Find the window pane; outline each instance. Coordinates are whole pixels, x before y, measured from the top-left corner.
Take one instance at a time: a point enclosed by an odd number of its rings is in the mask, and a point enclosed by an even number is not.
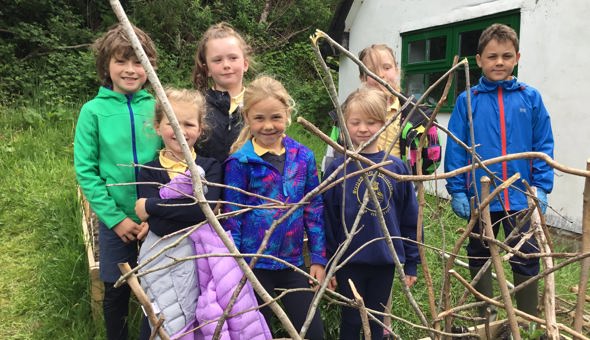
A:
[[[421,41],[416,41],[409,44],[409,54],[408,59],[409,63],[411,63],[422,62],[426,60],[426,40],[419,40]]]
[[[470,31],[464,32],[459,34],[459,53],[460,57],[475,56],[477,53],[477,47],[480,36],[482,32],[482,28],[477,30]]]
[[[444,88],[446,83],[446,79],[445,79],[435,87],[430,93],[425,103],[433,105],[436,105],[440,99],[443,93]],[[435,72],[427,75],[428,82],[426,87],[428,87],[435,83],[445,72]]]
[[[445,72],[434,72],[432,73],[425,73],[406,75],[406,87],[405,92],[409,95],[414,96],[416,100],[420,98],[428,88],[431,85],[442,76]],[[424,104],[435,105],[438,101],[442,95],[444,88],[445,83],[444,81],[431,91],[427,99],[423,101]]]
[[[436,37],[429,40],[430,44],[429,53],[429,60],[438,60],[445,59],[446,55],[446,38],[447,37],[444,36],[440,37]]]
[[[456,77],[455,88],[455,98],[462,92],[465,90],[466,84],[465,77],[465,73],[462,68],[455,73]],[[479,81],[481,74],[481,69],[477,68],[478,67],[472,68],[470,66],[470,86],[472,87],[476,85]]]
[[[408,95],[412,95],[416,98],[419,98],[425,90],[424,85],[424,74],[412,74],[410,75],[406,75],[406,87],[405,91]]]

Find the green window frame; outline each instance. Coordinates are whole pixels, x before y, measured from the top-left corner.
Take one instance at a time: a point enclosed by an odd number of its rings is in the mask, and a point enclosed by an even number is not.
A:
[[[459,55],[459,59],[468,58],[470,74],[470,85],[475,85],[481,75],[481,69],[477,66],[475,58],[479,37],[482,31],[493,23],[502,23],[512,27],[519,35],[520,29],[520,10],[514,10],[478,18],[420,30],[402,33],[402,56],[401,60],[402,76],[402,90],[409,95],[414,95],[417,100],[423,92],[441,76],[452,67],[454,55]],[[441,107],[441,112],[452,112],[456,97],[465,89],[465,74],[462,68],[455,72],[452,86],[448,94],[446,103]],[[434,106],[441,97],[445,82],[443,82],[432,91],[425,103]],[[517,75],[517,67],[513,72]]]

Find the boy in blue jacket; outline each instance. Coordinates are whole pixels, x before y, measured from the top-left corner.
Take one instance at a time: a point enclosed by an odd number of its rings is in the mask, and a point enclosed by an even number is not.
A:
[[[471,88],[471,101],[474,141],[470,138],[470,128],[467,113],[467,99],[465,91],[458,98],[449,122],[449,131],[467,145],[476,145],[476,152],[482,160],[522,152],[542,152],[553,158],[554,143],[549,115],[537,90],[517,80],[512,73],[520,58],[518,37],[514,29],[502,24],[493,24],[481,33],[476,60],[483,73],[478,84]],[[547,205],[547,195],[553,188],[553,169],[542,159],[518,159],[487,166],[493,174],[492,189],[518,172],[532,186],[536,187],[543,214]],[[517,226],[518,212],[528,208],[525,185],[519,180],[501,193],[489,204],[494,233],[496,236],[501,223],[506,236]],[[469,172],[448,179],[446,186],[448,192],[452,197],[452,209],[460,218],[469,219],[470,215],[469,198],[481,193],[480,180],[483,175],[492,177],[482,169],[476,169],[474,179]],[[446,173],[471,163],[472,154],[448,137],[444,165]],[[510,260],[515,286],[539,273],[539,258],[526,259],[514,255]],[[470,238],[467,247],[470,271],[473,278],[477,274],[490,255],[487,245],[478,238]],[[537,315],[538,289],[536,281],[515,294],[518,309],[532,315]],[[493,296],[491,272],[488,268],[475,288],[486,296]],[[519,250],[526,254],[538,252],[538,245],[532,236]],[[529,228],[528,221],[507,244],[514,247]],[[472,233],[480,234],[480,224],[476,223]],[[485,307],[478,312],[483,316]]]

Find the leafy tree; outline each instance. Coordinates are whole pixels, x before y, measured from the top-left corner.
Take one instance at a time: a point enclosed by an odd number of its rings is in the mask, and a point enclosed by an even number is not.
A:
[[[158,75],[163,83],[189,88],[196,46],[201,35],[210,25],[220,21],[227,21],[243,34],[252,46],[259,61],[259,70],[278,76],[288,87],[300,104],[300,112],[305,114],[317,112],[320,118],[330,106],[329,100],[314,66],[315,59],[311,51],[308,38],[316,28],[326,29],[338,0],[234,0],[230,1],[212,0],[126,0],[121,2],[132,22],[143,29],[153,38],[159,50],[159,64]],[[4,4],[0,9],[0,61],[0,105],[20,105],[31,102],[55,105],[66,104],[79,104],[95,94],[97,85],[93,56],[88,48],[94,39],[117,21],[107,1],[96,0],[17,0]]]

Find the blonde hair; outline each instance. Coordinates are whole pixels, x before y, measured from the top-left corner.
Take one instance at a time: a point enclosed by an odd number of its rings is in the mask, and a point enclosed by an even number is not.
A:
[[[98,76],[102,86],[114,86],[110,75],[109,66],[112,56],[121,56],[126,59],[129,59],[136,56],[131,43],[125,32],[124,28],[122,24],[117,24],[110,27],[108,31],[100,37],[94,41],[91,47],[96,57],[96,64]],[[157,67],[157,54],[155,46],[149,35],[140,29],[132,25],[133,29],[139,40],[143,49],[145,52],[151,65],[156,69]]]
[[[351,112],[361,112],[367,117],[375,120],[384,124],[387,120],[386,116],[387,106],[387,99],[384,93],[377,89],[366,86],[362,86],[349,95],[342,106],[342,110],[346,122],[349,119]]]
[[[195,56],[195,63],[193,71],[193,83],[196,88],[204,92],[209,86],[209,81],[206,57],[207,48],[207,44],[210,40],[230,37],[234,37],[238,41],[246,61],[250,62],[252,51],[251,47],[246,42],[242,36],[229,24],[225,22],[221,22],[207,28],[198,44]]]
[[[399,67],[393,51],[390,47],[385,44],[372,44],[359,52],[358,58],[370,71],[374,73],[378,73],[378,69],[382,63],[381,56],[378,52],[382,51],[390,54],[394,62],[394,66],[399,72]],[[361,81],[365,82],[368,76],[366,72],[359,66],[359,76]],[[400,84],[398,83],[396,84],[390,84],[394,89],[399,91]]]
[[[166,96],[170,102],[184,102],[195,106],[195,113],[198,117],[198,121],[201,131],[201,135],[199,139],[204,139],[209,131],[209,127],[206,122],[205,118],[206,112],[205,100],[203,95],[198,90],[184,89],[180,89],[168,87],[165,91]],[[165,116],[163,106],[160,100],[157,100],[156,104],[154,121],[156,125],[160,124]]]
[[[242,147],[246,142],[252,138],[252,134],[246,119],[252,106],[265,99],[273,98],[284,104],[289,125],[291,122],[291,115],[295,108],[295,103],[294,101],[285,88],[278,80],[268,76],[262,76],[257,78],[248,85],[245,90],[242,112],[244,119],[244,125],[237,139],[232,145],[230,149],[230,154],[234,153]]]

